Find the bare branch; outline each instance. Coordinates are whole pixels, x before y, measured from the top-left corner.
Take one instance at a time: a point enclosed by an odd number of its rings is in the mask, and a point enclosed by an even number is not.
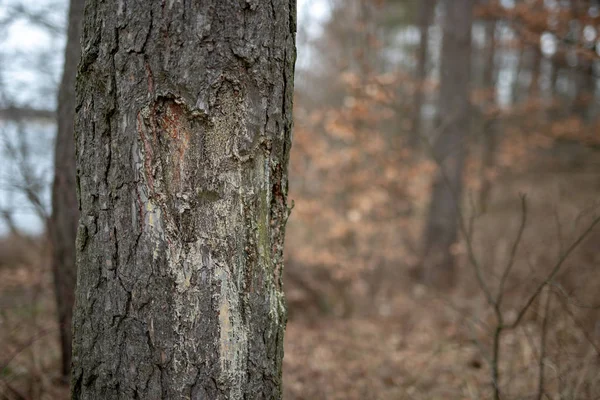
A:
[[[525,229],[527,220],[527,209],[526,196],[523,194],[521,194],[521,220],[517,235],[513,244],[509,258],[506,266],[503,272],[500,282],[498,292],[496,299],[496,307],[499,309],[502,303],[503,298],[504,294],[504,289],[506,281],[514,264],[519,246],[521,242],[523,233]]]
[[[34,120],[42,120],[46,121],[51,122],[55,121],[55,110],[37,109],[33,108],[25,106],[25,107],[11,105],[4,108],[0,108],[0,121],[11,121]]]
[[[0,21],[0,25],[9,25],[19,19],[24,19],[32,24],[43,28],[54,34],[64,34],[64,27],[56,24],[48,18],[48,10],[54,5],[50,4],[48,7],[34,11],[26,7],[22,4],[17,4],[7,9],[6,16]]]
[[[538,367],[538,383],[537,400],[542,400],[542,398],[545,393],[544,389],[545,379],[545,371],[544,369],[545,365],[544,361],[546,356],[546,342],[548,330],[549,311],[551,306],[552,292],[549,290],[547,290],[547,296],[544,313],[542,325],[542,329],[540,337],[540,353]]]
[[[578,308],[584,309],[595,310],[600,309],[600,304],[586,304],[582,302],[578,299],[572,294],[568,293],[559,283],[552,281],[550,284],[552,288],[556,289],[563,297],[566,300],[571,304]]]
[[[18,166],[18,170],[22,178],[23,184],[18,186],[21,191],[27,198],[34,208],[36,212],[46,225],[49,218],[48,210],[47,212],[40,194],[41,184],[39,177],[35,177],[28,157],[29,150],[23,134],[17,136],[19,141],[18,146],[12,143],[6,136],[6,132],[2,132],[4,138],[3,143],[7,153]]]
[[[589,234],[600,221],[600,216],[597,216],[588,227],[568,248],[563,254],[546,278],[540,283],[524,305],[519,312],[515,321],[506,327],[510,329],[518,325],[528,310],[531,305],[545,286],[552,282],[555,277],[560,271],[563,264],[570,255],[581,243]]]
[[[589,334],[582,325],[578,318],[574,314],[565,301],[565,300],[559,297],[559,302],[564,310],[569,316],[573,321],[576,326],[593,348],[597,355],[600,356],[600,349],[595,342],[590,336]]]

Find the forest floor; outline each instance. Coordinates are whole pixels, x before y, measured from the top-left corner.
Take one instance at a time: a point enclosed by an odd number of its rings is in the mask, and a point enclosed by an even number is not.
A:
[[[315,311],[313,295],[292,282],[285,284],[290,298],[290,316],[285,337],[284,382],[285,400],[349,399],[492,399],[490,352],[495,321],[493,310],[488,307],[464,256],[459,284],[453,291],[441,294],[413,282],[407,270],[395,271],[392,295],[376,301],[357,298],[367,306],[350,316]],[[600,316],[595,308],[573,307],[576,301],[569,297],[565,309],[557,297],[544,312],[544,301],[536,302],[519,328],[504,333],[498,365],[503,399],[600,399]],[[59,353],[51,276],[47,257],[30,250],[41,244],[5,239],[0,246],[0,399],[59,400],[68,398],[68,388],[59,381]],[[475,224],[481,227],[480,253],[507,253],[519,220],[517,192],[529,193],[531,226],[524,235],[523,251],[519,253],[514,276],[509,283],[516,289],[507,292],[506,316],[510,319],[536,282],[530,275],[530,269],[545,271],[557,247],[555,225],[563,219],[562,241],[569,243],[581,228],[568,229],[590,203],[598,202],[600,165],[592,163],[589,168],[563,173],[543,165],[534,173],[512,175],[496,189],[497,197],[489,213]],[[574,271],[557,277],[569,293],[577,293],[577,303],[597,298],[600,230],[595,229],[566,266]],[[540,366],[544,367],[543,394],[539,390]],[[557,218],[551,212],[558,202],[561,210]],[[550,292],[545,290],[539,298],[547,299]],[[484,247],[488,238],[493,247]]]
[[[596,225],[559,267],[550,284],[541,291],[516,328],[502,331],[497,364],[493,362],[493,336],[498,324],[493,307],[488,305],[463,241],[457,252],[460,262],[456,273],[459,279],[454,290],[439,292],[415,283],[408,266],[394,266],[384,273],[389,295],[383,298],[362,296],[355,293],[347,297],[365,306],[350,318],[329,318],[303,315],[311,296],[319,292],[304,291],[304,296],[296,294],[303,288],[288,287],[292,315],[302,315],[288,324],[284,363],[286,399],[493,399],[492,371],[495,364],[498,370],[501,399],[565,399],[600,400],[600,307],[598,301],[600,282],[600,226]],[[479,269],[494,298],[504,268],[508,266],[521,219],[519,194],[526,194],[527,207],[525,227],[515,254],[513,268],[506,281],[502,313],[506,324],[513,322],[530,297],[549,275],[569,246],[577,240],[598,214],[600,186],[600,158],[597,152],[578,147],[575,152],[559,150],[541,152],[534,158],[505,172],[495,183],[488,212],[473,219],[473,246]],[[466,205],[464,218],[468,219],[470,211]]]
[[[309,319],[299,317],[288,322],[285,344],[284,373],[285,399],[343,399],[464,398],[471,390],[474,395],[487,377],[476,349],[453,324],[442,322],[439,313],[447,314],[443,304],[410,295],[397,300],[396,310],[402,310],[401,314],[385,317],[342,318],[325,316]],[[59,354],[51,276],[47,268],[37,269],[27,263],[16,266],[0,268],[0,368],[0,399],[68,399],[68,388],[59,381]]]

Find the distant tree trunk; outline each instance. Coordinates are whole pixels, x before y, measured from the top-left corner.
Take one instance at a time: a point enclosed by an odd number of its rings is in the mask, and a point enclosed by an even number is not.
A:
[[[49,233],[53,253],[52,266],[58,315],[61,349],[63,377],[67,379],[70,373],[72,337],[72,312],[76,280],[75,243],[79,215],[76,194],[74,132],[75,100],[75,82],[77,67],[81,52],[80,42],[81,26],[83,16],[84,0],[71,0],[69,9],[67,39],[62,80],[59,88],[57,118],[57,134],[55,146],[55,168],[52,192],[52,213],[49,225]]]
[[[551,70],[549,81],[550,91],[552,99],[552,106],[547,111],[546,119],[549,120],[556,116],[553,115],[556,110],[556,103],[560,102],[560,93],[558,89],[558,84],[561,72],[562,55],[558,49],[552,56],[550,60]]]
[[[532,60],[531,71],[531,78],[529,83],[528,94],[530,101],[540,100],[540,89],[539,87],[541,63],[541,52],[538,46],[532,46],[531,51]]]
[[[78,74],[76,136],[80,218],[77,239],[78,286],[75,299],[72,399],[281,399],[281,378],[286,311],[282,286],[284,228],[289,212],[287,205],[287,169],[291,140],[296,17],[295,0],[208,0],[204,2],[88,0],[84,19],[83,52]]]
[[[422,134],[421,129],[421,121],[422,108],[424,100],[424,84],[428,74],[428,70],[427,66],[428,62],[429,36],[429,29],[433,19],[436,4],[436,0],[421,0],[419,7],[419,16],[418,24],[420,32],[420,39],[417,57],[417,65],[416,76],[417,84],[414,96],[414,107],[412,129],[412,134],[410,137],[410,146],[414,149],[418,148],[420,143],[420,138]]]
[[[466,153],[466,142],[469,136],[470,114],[469,92],[471,64],[471,32],[473,0],[447,0],[445,6],[446,15],[444,23],[441,62],[441,80],[439,109],[440,121],[440,133],[433,147],[433,155],[439,163],[439,170],[434,179],[429,214],[424,233],[424,242],[423,269],[425,280],[431,284],[444,286],[452,284],[454,272],[454,258],[451,247],[458,239],[459,222],[458,217],[462,192],[462,178]]]
[[[597,60],[590,60],[589,64],[586,68],[586,74],[585,78],[587,82],[587,96],[588,96],[586,109],[585,118],[587,122],[593,124],[596,120],[598,112],[598,108],[600,105],[600,100],[598,90],[598,74],[597,72],[599,67]]]
[[[575,116],[579,117],[583,122],[589,122],[593,119],[591,117],[593,114],[593,100],[595,96],[596,79],[594,70],[593,61],[581,58],[577,67],[573,68],[573,79],[575,88],[571,104],[571,113]]]
[[[589,122],[590,116],[591,106],[590,102],[594,95],[596,83],[594,68],[594,60],[577,54],[575,56],[577,60],[576,65],[571,70],[571,74],[574,87],[574,92],[570,102],[569,112],[573,115],[578,117],[583,121]],[[571,14],[574,21],[581,21],[588,13],[591,2],[579,0],[572,0],[570,3]],[[579,22],[571,27],[572,40],[579,45],[584,42],[583,33],[583,27]]]
[[[517,50],[517,59],[516,66],[514,70],[515,78],[511,86],[511,91],[510,96],[511,106],[518,104],[522,99],[520,75],[524,67],[524,58],[526,53],[525,48],[523,44],[521,44],[521,48]]]
[[[559,55],[557,50],[557,54],[554,54],[551,59],[551,68],[552,68],[550,76],[550,88],[553,98],[559,95],[557,86],[560,75]]]
[[[492,120],[483,120],[482,145],[482,149],[481,186],[479,200],[480,209],[485,212],[488,204],[491,190],[491,180],[490,173],[495,164],[495,155],[498,142],[498,122],[491,116]],[[492,92],[491,95],[490,104],[496,104],[495,97],[496,97],[495,88],[496,81],[495,76],[496,71],[495,68],[496,43],[495,37],[496,25],[496,21],[488,21],[486,28],[486,39],[488,39],[488,44],[483,76],[484,83],[484,87]]]

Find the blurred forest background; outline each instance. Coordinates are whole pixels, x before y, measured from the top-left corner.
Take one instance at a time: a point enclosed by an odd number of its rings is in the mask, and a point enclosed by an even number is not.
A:
[[[596,226],[600,211],[600,0],[306,0],[298,2],[298,58],[296,68],[295,123],[290,170],[290,195],[295,205],[287,227],[285,284],[289,314],[285,346],[284,373],[285,399],[600,399],[600,228]],[[59,106],[69,91],[59,93],[67,40],[78,8],[64,0],[27,1],[0,0],[0,373],[0,399],[65,399],[69,395],[63,327],[70,325],[68,285],[61,285],[66,265],[72,261],[58,242],[61,214],[53,203],[69,204],[61,195],[61,168],[69,165],[69,152],[61,153]],[[76,67],[67,47],[65,74]]]

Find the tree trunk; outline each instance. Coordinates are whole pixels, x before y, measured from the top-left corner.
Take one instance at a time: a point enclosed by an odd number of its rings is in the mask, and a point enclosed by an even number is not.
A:
[[[594,60],[588,58],[577,54],[575,56],[577,61],[571,71],[571,75],[574,87],[574,92],[570,102],[569,112],[572,116],[576,116],[585,122],[589,122],[590,110],[590,100],[593,99],[596,85],[595,79]],[[591,4],[586,1],[574,0],[570,2],[572,18],[575,21],[580,20],[587,15]],[[571,33],[576,44],[584,43],[583,32],[583,27],[579,24],[575,24],[571,29]]]
[[[411,148],[415,149],[419,146],[421,134],[421,113],[424,100],[424,84],[426,80],[428,72],[427,66],[429,42],[429,29],[434,15],[436,0],[421,0],[419,7],[419,21],[420,39],[417,60],[417,69],[416,74],[417,84],[414,99],[414,107],[412,129],[412,134],[410,138],[410,144]]]
[[[574,67],[572,72],[575,89],[571,102],[571,114],[581,119],[581,121],[588,123],[592,121],[593,101],[595,94],[596,80],[595,75],[593,61],[580,58],[577,67]]]
[[[558,89],[558,84],[560,76],[561,62],[561,55],[558,50],[557,50],[550,60],[551,66],[550,80],[551,106],[547,109],[546,118],[549,121],[556,117],[556,109],[555,104],[561,100],[561,94]]]
[[[488,117],[491,119],[486,119],[486,115],[484,114],[482,138],[481,181],[481,186],[479,196],[479,205],[482,212],[486,212],[489,201],[492,185],[492,180],[490,174],[495,165],[495,160],[496,150],[498,143],[498,122],[495,116]],[[495,57],[496,53],[496,42],[495,38],[496,24],[496,20],[488,21],[486,27],[486,37],[488,40],[488,44],[483,77],[485,89],[491,91],[490,104],[495,105],[496,101]]]
[[[522,91],[523,91],[520,78],[522,72],[525,67],[525,61],[526,49],[525,45],[521,44],[521,48],[516,51],[518,52],[517,59],[517,64],[514,70],[515,78],[511,85],[510,102],[511,107],[512,107],[520,103],[523,97]]]
[[[446,15],[444,24],[441,60],[441,80],[439,109],[440,121],[440,133],[433,147],[433,156],[439,164],[438,172],[434,178],[428,218],[424,233],[424,243],[423,270],[425,281],[436,286],[452,285],[454,272],[454,258],[450,247],[458,240],[460,204],[463,184],[462,179],[466,153],[466,142],[469,136],[470,112],[469,90],[471,63],[471,42],[472,0],[447,0],[445,6]]]
[[[536,46],[532,46],[531,51],[532,62],[531,67],[531,78],[529,84],[528,91],[529,101],[539,101],[540,93],[540,85],[541,59],[541,53],[540,49]]]
[[[294,0],[261,0],[149,1],[89,0],[86,8],[77,94],[76,138],[80,217],[77,240],[78,283],[76,298],[72,399],[281,399],[281,375],[286,314],[282,285],[284,227],[289,213],[287,205],[287,169],[291,139],[296,6]]]
[[[77,67],[81,52],[80,42],[81,26],[83,16],[84,0],[70,0],[67,39],[62,80],[59,88],[57,118],[57,134],[55,146],[55,173],[52,191],[52,214],[48,228],[53,253],[52,266],[58,315],[62,362],[62,373],[64,378],[68,380],[71,364],[72,330],[72,312],[76,280],[75,243],[79,215],[76,194],[74,130],[75,102],[75,83]]]

